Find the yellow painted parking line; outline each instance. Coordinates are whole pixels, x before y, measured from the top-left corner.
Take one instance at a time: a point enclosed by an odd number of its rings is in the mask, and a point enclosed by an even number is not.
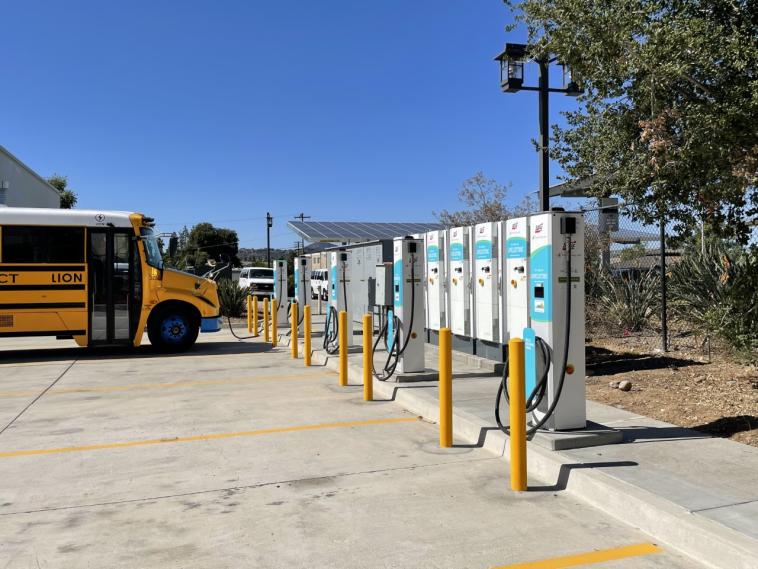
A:
[[[653,543],[641,543],[632,545],[554,558],[494,567],[491,569],[560,569],[588,565],[627,558],[643,556],[664,551]]]
[[[258,436],[283,433],[354,427],[372,426],[414,422],[419,421],[420,417],[400,417],[393,418],[370,420],[327,423],[263,429],[248,431],[209,434],[192,436],[142,440],[71,447],[65,447],[45,449],[36,449],[0,452],[0,458],[8,458],[24,456],[59,454],[77,452],[156,445],[171,443],[182,443]]]
[[[280,381],[309,379],[316,379],[320,376],[313,373],[304,373],[302,374],[248,376],[237,378],[197,380],[191,380],[163,383],[141,383],[104,386],[57,387],[49,391],[47,395],[56,395],[76,393],[98,393],[121,392],[139,390],[164,389],[179,388],[208,385],[216,385],[239,384],[258,381]],[[9,391],[0,393],[0,398],[26,397],[37,395],[39,391]]]

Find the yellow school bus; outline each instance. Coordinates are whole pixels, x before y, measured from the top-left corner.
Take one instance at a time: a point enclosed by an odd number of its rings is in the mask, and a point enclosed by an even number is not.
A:
[[[153,228],[153,220],[139,213],[108,211],[1,207],[0,212],[0,337],[37,336],[54,336],[60,339],[74,339],[79,346],[118,345],[139,345],[146,330],[151,344],[162,351],[181,351],[194,344],[199,331],[214,332],[220,329],[220,307],[216,282],[164,267],[160,249]]]

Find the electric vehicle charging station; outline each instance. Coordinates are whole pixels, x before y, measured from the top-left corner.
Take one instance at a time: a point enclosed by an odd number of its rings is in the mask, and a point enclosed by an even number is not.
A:
[[[472,304],[471,267],[471,232],[469,227],[459,227],[450,229],[449,236],[449,273],[448,277],[450,301],[450,318],[449,322],[452,333],[460,338],[469,338],[473,335],[474,325],[474,315],[471,309]]]
[[[330,267],[328,279],[329,301],[329,311],[327,315],[324,342],[324,346],[328,352],[334,354],[338,349],[338,336],[339,332],[338,313],[343,310],[347,312],[347,332],[348,346],[354,345],[352,313],[348,300],[348,288],[350,280],[349,255],[347,251],[341,250],[330,252]]]
[[[311,259],[306,256],[302,256],[294,258],[294,279],[295,297],[298,307],[298,328],[302,322],[304,311],[304,307],[307,306],[310,299],[311,291],[310,279],[311,275]]]
[[[474,226],[474,274],[472,279],[474,291],[474,309],[475,337],[478,341],[477,346],[477,355],[490,356],[502,362],[504,354],[500,331],[501,326],[499,242],[498,231],[500,223],[495,222],[487,222]]]
[[[424,320],[424,303],[422,282],[423,276],[423,240],[410,238],[395,238],[394,243],[393,289],[393,315],[396,322],[396,330],[393,326],[393,344],[397,341],[398,359],[398,370],[403,373],[425,371],[424,340],[421,332]]]
[[[446,246],[447,238],[446,231],[432,231],[425,234],[425,301],[426,326],[429,331],[429,338],[431,343],[438,344],[439,330],[447,325],[449,312],[447,304],[447,279],[446,260],[447,256]]]
[[[528,264],[529,258],[529,218],[522,217],[501,222],[500,231],[504,261],[501,280],[502,292],[501,296],[502,312],[501,338],[505,344],[510,338],[523,338],[523,331],[530,325],[529,314]]]
[[[287,295],[288,277],[287,260],[276,260],[274,263],[274,297],[277,302],[277,311],[276,316],[278,325],[282,325],[286,326],[288,323],[288,299]]]
[[[545,396],[533,416],[539,421],[548,415],[545,425],[548,430],[583,429],[586,425],[584,291],[584,231],[582,214],[553,211],[532,216],[529,221],[529,315],[532,333],[527,329],[524,336],[527,351],[526,362],[526,390],[528,394],[537,377],[535,336],[544,340],[552,353],[552,364],[548,370]]]

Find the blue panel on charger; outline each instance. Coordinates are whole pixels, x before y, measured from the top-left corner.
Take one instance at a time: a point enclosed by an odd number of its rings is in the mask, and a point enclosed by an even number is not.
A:
[[[537,381],[536,350],[536,336],[535,331],[531,328],[524,328],[523,334],[523,338],[525,346],[525,396],[528,398],[535,388]]]
[[[387,315],[388,320],[387,325],[386,340],[388,348],[391,348],[394,337],[394,314],[393,310],[388,310]]]

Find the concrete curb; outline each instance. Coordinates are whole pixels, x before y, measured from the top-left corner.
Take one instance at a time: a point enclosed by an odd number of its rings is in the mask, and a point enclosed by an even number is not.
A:
[[[667,499],[627,483],[594,468],[592,463],[581,463],[556,451],[550,451],[529,442],[528,449],[528,473],[542,480],[556,480],[553,491],[565,490],[596,508],[649,534],[659,541],[710,567],[736,569],[755,569],[758,557],[758,541],[709,519],[697,515]],[[432,422],[439,423],[439,407],[437,399],[408,384],[380,382],[374,379],[373,386],[375,397],[396,402],[408,411]],[[454,437],[477,444],[508,461],[508,437],[498,429],[481,427],[481,417],[453,408]],[[313,350],[312,362],[337,370],[339,358],[328,356],[317,350]],[[348,375],[350,380],[362,382],[362,368],[349,362]],[[281,339],[289,345],[290,337]]]

